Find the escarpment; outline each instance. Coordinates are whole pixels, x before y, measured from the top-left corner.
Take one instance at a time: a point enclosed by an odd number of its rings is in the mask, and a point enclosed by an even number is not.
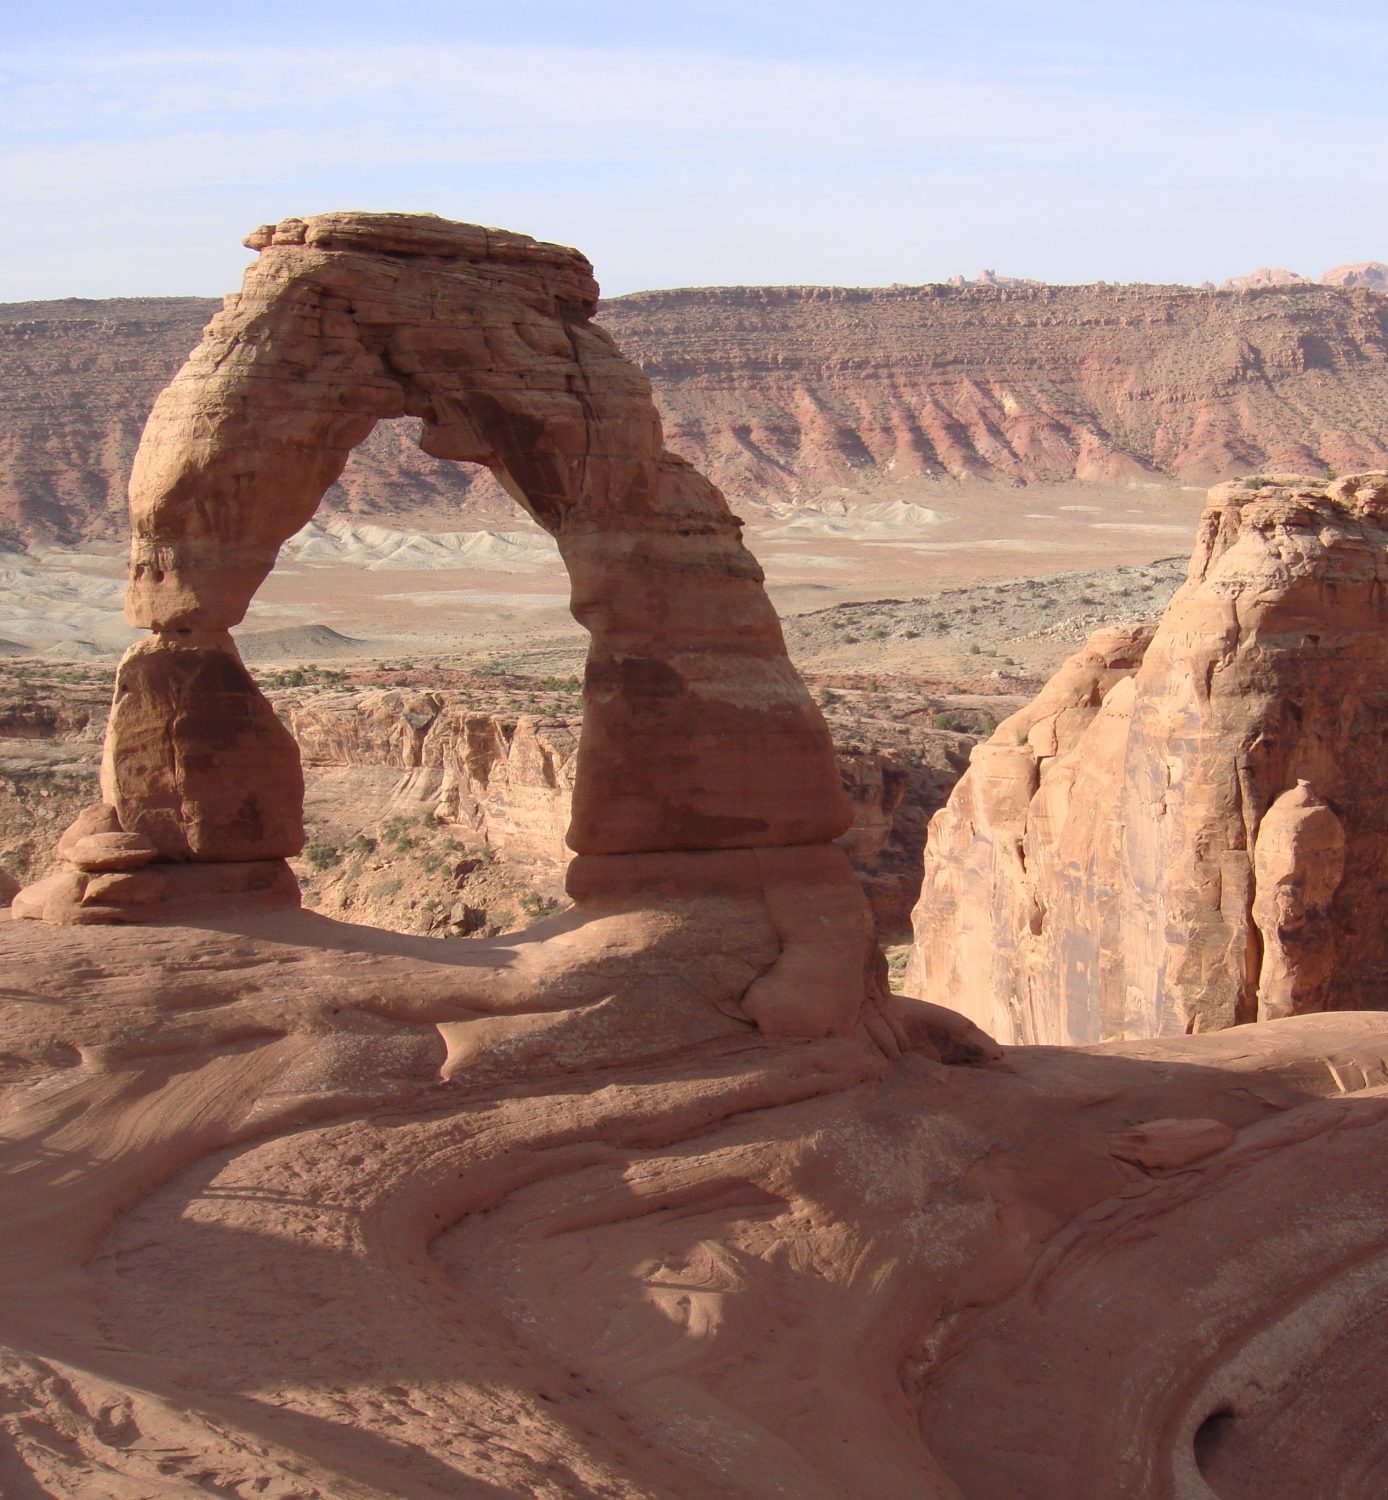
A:
[[[825,491],[917,494],[922,485],[996,481],[1006,484],[1169,477],[1202,484],[1254,471],[1345,472],[1388,464],[1388,297],[1368,284],[1299,285],[1226,292],[1155,286],[728,287],[639,293],[604,302],[598,319],[650,379],[671,449],[694,463],[740,505],[793,500]],[[146,411],[217,308],[214,301],[169,298],[0,305],[0,532],[30,541],[119,534],[125,483]],[[493,521],[509,504],[490,474],[430,462],[406,424],[386,424],[358,446],[324,503],[338,512],[382,516],[426,529]]]
[[[1057,1043],[1170,1034],[1331,1008],[1388,1008],[1388,934],[1381,920],[1388,886],[1388,475],[1374,473],[1335,480],[1253,479],[1212,490],[1186,582],[1153,632],[1102,632],[1060,670],[1033,704],[997,727],[931,826],[908,983],[921,995],[944,996],[1011,1041]]]

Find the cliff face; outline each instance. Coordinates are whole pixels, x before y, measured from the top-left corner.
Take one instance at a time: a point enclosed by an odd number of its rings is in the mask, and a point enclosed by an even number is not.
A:
[[[1320,484],[1249,481],[1212,490],[1186,585],[1175,596],[1148,644],[1141,632],[1101,634],[1062,668],[1033,705],[999,725],[931,826],[908,988],[981,1017],[1003,1040],[1047,1043],[1152,1036],[1323,1009],[1388,1006],[1388,939],[1380,917],[1388,896],[1388,697],[1388,476],[1377,474]]]
[[[1340,470],[1380,463],[1388,452],[1388,301],[1371,292],[1311,287],[1228,294],[1158,287],[926,288],[737,288],[640,294],[604,305],[602,321],[653,380],[671,446],[708,470],[728,493],[787,497],[830,486],[926,479],[1121,480],[1146,473],[1206,481],[1267,468]]]
[[[571,812],[578,733],[577,721],[478,711],[468,693],[388,691],[320,691],[275,693],[276,709],[292,730],[303,758],[311,824],[343,844],[388,816],[428,817],[497,852],[512,872],[546,893],[562,889],[562,872],[573,855],[564,842]],[[839,748],[837,755],[840,777],[853,809],[853,826],[840,840],[862,882],[883,941],[896,941],[906,928],[920,877],[919,859],[928,815],[942,802],[954,772],[939,763],[935,735],[915,754],[899,749]]]
[[[563,841],[569,818],[578,723],[478,713],[456,694],[384,691],[363,693],[322,693],[278,705],[298,742],[310,778],[324,770],[385,768],[393,772],[389,802],[432,809],[438,820],[467,830],[515,863],[557,873],[571,856]],[[355,812],[363,824],[382,812],[369,798]]]
[[[127,527],[126,489],[135,453],[153,401],[188,356],[221,301],[199,297],[50,301],[0,306],[0,543],[124,535]],[[514,510],[489,473],[429,458],[413,443],[414,422],[381,424],[358,449],[329,503],[336,512],[455,524],[461,506],[482,520]]]
[[[1121,480],[1140,475],[1207,481],[1260,470],[1343,471],[1388,463],[1388,298],[1365,288],[1304,285],[1224,293],[1153,287],[719,288],[637,294],[603,304],[599,319],[650,378],[672,450],[688,458],[739,502],[794,499],[836,487],[867,491],[941,481]],[[0,533],[24,540],[121,532],[128,469],[149,408],[219,305],[203,299],[122,299],[0,305]],[[510,513],[509,502],[488,474],[431,460],[414,445],[414,421],[382,423],[356,452],[326,501],[330,512],[383,516],[427,527],[476,523]]]

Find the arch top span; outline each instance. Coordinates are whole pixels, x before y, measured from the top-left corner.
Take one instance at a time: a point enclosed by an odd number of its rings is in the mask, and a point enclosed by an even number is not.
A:
[[[579,251],[427,215],[335,213],[265,225],[246,240],[259,255],[152,411],[131,476],[132,553],[126,615],[180,652],[145,651],[145,662],[189,662],[194,638],[215,636],[222,652],[284,541],[308,521],[352,450],[381,418],[420,417],[420,446],[435,456],[487,465],[557,543],[571,580],[571,609],[591,635],[570,846],[583,855],[766,848],[827,843],[851,820],[825,724],[791,664],[759,569],[721,492],[683,460],[666,452],[648,381],[594,319],[599,287]],[[221,858],[219,839],[184,839],[179,857]],[[120,757],[107,749],[112,793],[121,806]],[[284,854],[282,831],[263,840],[265,854]]]

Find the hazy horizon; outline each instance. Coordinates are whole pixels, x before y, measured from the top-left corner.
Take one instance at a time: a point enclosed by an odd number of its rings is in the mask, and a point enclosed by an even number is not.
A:
[[[260,222],[334,208],[430,211],[576,245],[592,258],[606,293],[722,285],[920,285],[983,269],[1071,286],[1103,282],[1193,285],[1280,265],[1314,279],[1333,265],[1388,258],[1384,103],[1375,89],[1353,86],[1388,61],[1388,18],[1360,0],[1319,5],[1172,2],[1157,18],[1096,5],[985,0],[966,14],[938,5],[875,0],[848,13],[821,0],[691,3],[669,13],[615,0],[515,0],[507,9],[423,0],[402,17],[363,5],[307,0],[291,8],[250,0],[225,16],[135,0],[123,6],[60,3],[11,18],[0,59],[0,179],[13,225],[0,252],[0,302],[65,296],[216,295],[235,286],[248,257],[239,240]]]

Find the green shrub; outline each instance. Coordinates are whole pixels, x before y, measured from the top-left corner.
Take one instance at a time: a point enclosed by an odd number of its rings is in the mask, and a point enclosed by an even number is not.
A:
[[[321,872],[339,863],[340,857],[338,850],[326,843],[308,843],[303,850],[303,857],[313,870]]]

